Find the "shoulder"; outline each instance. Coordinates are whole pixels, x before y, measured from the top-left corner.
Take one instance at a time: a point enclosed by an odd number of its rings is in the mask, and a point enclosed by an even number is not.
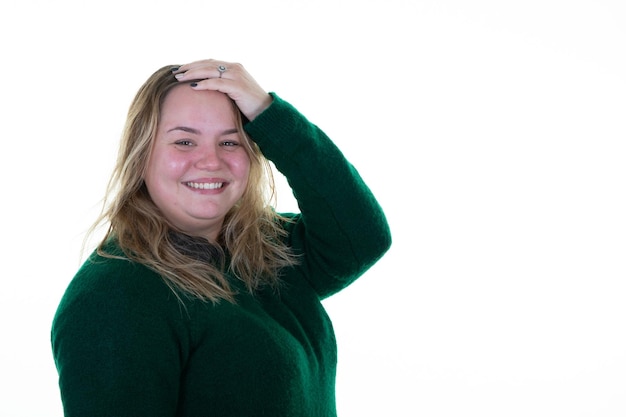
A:
[[[69,292],[75,291],[85,295],[90,293],[97,294],[127,293],[131,296],[147,292],[159,292],[166,287],[163,281],[158,274],[143,265],[120,256],[116,253],[111,254],[117,257],[105,257],[94,253],[85,262],[73,278],[68,288]]]
[[[120,317],[130,317],[135,314],[151,313],[157,315],[163,314],[172,309],[178,310],[176,297],[159,275],[145,266],[127,259],[103,257],[94,253],[81,267],[70,282],[58,306],[56,317],[56,322],[64,317],[73,320],[77,320],[77,316],[82,316],[87,320]]]

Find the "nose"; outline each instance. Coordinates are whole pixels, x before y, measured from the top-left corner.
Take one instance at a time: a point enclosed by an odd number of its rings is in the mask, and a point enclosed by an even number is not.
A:
[[[219,147],[215,145],[206,145],[198,148],[197,157],[195,164],[195,166],[199,169],[211,171],[216,170],[220,167],[221,163],[221,159],[219,153]]]

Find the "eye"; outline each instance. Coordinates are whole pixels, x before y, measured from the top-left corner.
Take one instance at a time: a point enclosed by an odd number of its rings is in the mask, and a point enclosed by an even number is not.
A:
[[[221,142],[221,146],[228,147],[234,147],[239,146],[239,142],[235,140],[225,140]]]
[[[190,140],[184,139],[180,140],[173,142],[177,145],[185,147],[194,145],[192,144],[194,143]]]

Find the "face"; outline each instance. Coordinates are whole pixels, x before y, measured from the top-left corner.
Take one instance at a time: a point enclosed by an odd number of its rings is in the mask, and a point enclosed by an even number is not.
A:
[[[153,201],[172,224],[188,234],[202,236],[215,240],[219,234],[226,214],[241,198],[246,188],[251,163],[241,136],[237,130],[235,111],[226,95],[213,91],[196,91],[187,85],[183,84],[173,88],[163,102],[160,121],[145,178],[146,186]]]

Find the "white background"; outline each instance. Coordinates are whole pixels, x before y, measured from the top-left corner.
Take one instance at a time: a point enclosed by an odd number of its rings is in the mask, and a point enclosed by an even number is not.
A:
[[[59,299],[79,265],[82,234],[95,218],[113,162],[125,112],[137,88],[157,67],[211,57],[242,62],[266,89],[278,92],[334,138],[373,189],[388,214],[395,240],[390,253],[351,288],[325,302],[336,326],[340,352],[337,389],[339,416],[508,416],[626,416],[626,144],[626,3],[620,0],[528,0],[524,1],[402,0],[127,1],[106,2],[23,0],[0,5],[0,94],[2,278],[0,297],[0,416],[62,416],[49,339],[50,324]],[[290,191],[282,189],[278,209],[293,208]]]

